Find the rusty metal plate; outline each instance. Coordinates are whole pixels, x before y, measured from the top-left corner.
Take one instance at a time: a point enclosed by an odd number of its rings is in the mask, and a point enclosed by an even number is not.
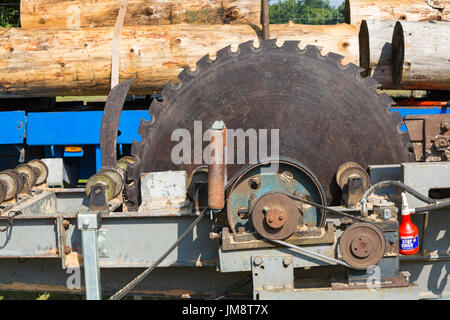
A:
[[[367,223],[354,223],[344,231],[340,239],[339,245],[339,249],[344,261],[354,268],[363,270],[368,268],[369,266],[376,265],[384,255],[386,246],[384,235],[378,228],[371,224]]]
[[[407,128],[412,144],[414,150],[414,154],[417,161],[448,161],[450,154],[450,148],[448,144],[450,137],[450,114],[444,114],[434,115],[428,114],[430,115],[408,115],[404,117],[405,124]],[[441,142],[446,139],[446,145],[442,149],[434,142],[440,138]]]
[[[341,65],[342,56],[332,53],[322,56],[317,47],[309,45],[300,50],[298,41],[285,41],[281,47],[276,45],[276,39],[262,41],[259,48],[255,48],[252,41],[240,44],[237,52],[232,52],[230,46],[218,51],[214,61],[207,55],[197,62],[195,71],[186,68],[179,74],[177,84],[168,84],[162,92],[163,102],[153,101],[149,110],[152,116],[152,122],[143,121],[138,129],[143,140],[133,143],[131,152],[137,163],[128,167],[128,176],[133,182],[126,187],[125,192],[128,199],[136,204],[129,209],[137,208],[139,191],[139,175],[144,172],[175,170],[185,170],[190,174],[199,164],[195,162],[176,164],[171,160],[172,149],[178,142],[171,140],[174,129],[186,129],[194,137],[194,120],[202,120],[202,128],[210,128],[214,121],[223,120],[228,129],[246,129],[264,130],[279,129],[279,154],[299,160],[317,176],[326,191],[328,204],[339,204],[341,192],[333,177],[341,164],[350,161],[360,163],[365,169],[368,165],[398,163],[410,161],[408,136],[400,132],[401,116],[388,110],[388,106],[395,102],[386,95],[377,93],[378,83],[372,79],[359,77],[362,69],[353,64]],[[230,164],[227,169],[229,178],[234,176],[242,165]],[[203,142],[204,149],[208,143]]]

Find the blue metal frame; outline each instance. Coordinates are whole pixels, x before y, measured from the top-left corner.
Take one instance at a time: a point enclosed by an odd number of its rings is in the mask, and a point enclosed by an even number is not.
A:
[[[401,107],[395,106],[390,108],[392,112],[399,112],[402,117],[404,117],[407,115],[414,115],[435,114],[450,114],[447,107],[415,107],[417,106],[411,107],[403,106]],[[408,131],[406,127],[403,123],[403,125],[401,125],[401,130],[404,132]]]
[[[77,111],[74,112],[28,113],[27,134],[27,145],[96,145],[100,144],[100,130],[103,111]],[[144,110],[133,110],[131,111],[123,111],[121,117],[119,128],[119,135],[117,141],[118,144],[128,144],[133,142],[133,140],[141,140],[137,129],[139,126],[141,119],[150,120],[150,114]]]
[[[83,176],[91,174],[92,169],[81,168],[84,166],[91,167],[93,163],[97,172],[101,167],[100,144],[100,130],[103,111],[36,112],[31,112],[27,114],[23,111],[0,112],[0,144],[4,144],[36,146],[45,146],[46,157],[80,158],[80,171],[84,172]],[[123,151],[123,145],[131,144],[135,140],[139,142],[141,138],[137,132],[142,119],[149,121],[151,117],[147,110],[128,110],[122,112],[117,140],[120,155]],[[78,153],[69,153],[64,151],[64,146],[82,146],[82,151]]]

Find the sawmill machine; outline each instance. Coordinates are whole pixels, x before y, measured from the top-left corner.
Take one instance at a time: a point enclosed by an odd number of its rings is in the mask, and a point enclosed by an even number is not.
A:
[[[261,41],[258,47],[252,42],[241,43],[235,52],[229,46],[218,51],[214,60],[207,55],[197,62],[195,69],[185,68],[174,83],[169,83],[162,92],[162,101],[154,100],[149,107],[150,121],[143,120],[137,129],[142,139],[133,143],[130,156],[117,161],[116,143],[119,120],[125,98],[133,78],[114,87],[107,99],[101,127],[102,169],[89,179],[85,189],[51,189],[30,178],[28,164],[0,176],[0,180],[9,193],[1,208],[6,231],[0,234],[0,280],[2,289],[16,289],[32,284],[35,289],[50,285],[61,291],[86,290],[87,298],[94,299],[116,292],[111,298],[120,299],[130,292],[134,294],[214,298],[231,295],[265,299],[405,299],[449,297],[448,271],[450,207],[449,116],[445,114],[404,119],[409,132],[401,131],[403,120],[390,97],[377,91],[378,83],[371,78],[361,78],[361,69],[354,64],[341,65],[342,56],[332,53],[323,56],[317,47],[310,45],[301,50],[297,41],[286,41],[279,46],[275,39]],[[419,231],[419,253],[404,256],[399,254],[399,223],[401,213],[411,213]],[[69,277],[79,268],[84,269],[82,287],[65,289]],[[27,191],[11,190],[14,179],[2,179],[14,175],[29,179]],[[261,136],[270,132],[270,150],[262,150]],[[202,153],[209,146],[216,147],[205,164]],[[257,132],[257,150],[251,140],[251,132]],[[243,135],[244,149],[236,138],[239,132]],[[188,148],[181,152],[177,149],[182,141]],[[47,166],[48,174],[57,169]],[[209,139],[202,136],[208,130]]]

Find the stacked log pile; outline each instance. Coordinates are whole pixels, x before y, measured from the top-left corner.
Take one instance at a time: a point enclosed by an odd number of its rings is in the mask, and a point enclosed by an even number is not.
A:
[[[113,30],[120,1],[106,0],[86,1],[81,6],[81,1],[49,0],[22,0],[21,18],[22,28],[2,29],[0,35],[0,96],[49,96],[72,95],[104,95],[110,91]],[[187,66],[195,67],[195,62],[208,53],[212,56],[219,50],[229,45],[236,50],[238,44],[249,40],[260,41],[262,36],[260,21],[261,0],[129,0],[119,43],[119,81],[135,78],[130,94],[150,94],[161,90],[168,81],[176,82],[178,73]],[[285,40],[300,40],[302,48],[310,43],[319,46],[324,54],[332,51],[345,56],[343,63],[358,63],[358,30],[356,26],[343,24],[330,26],[297,25],[291,23],[283,25],[270,25],[271,37],[279,39],[281,43]],[[67,22],[66,11],[72,6],[80,6],[81,12],[75,26]],[[141,14],[151,7],[152,14],[144,18]],[[231,12],[233,19],[229,21]]]
[[[345,22],[349,24],[359,24],[363,20],[405,21],[414,22],[443,21],[450,21],[450,0],[346,0],[345,5]]]
[[[119,9],[124,0],[21,0],[21,28],[0,29],[0,97],[26,96],[30,97],[68,95],[103,95],[109,92],[111,85],[111,71],[113,32]],[[281,40],[299,40],[302,47],[311,44],[319,46],[324,54],[331,51],[345,56],[343,63],[359,63],[365,70],[365,75],[374,77],[386,88],[450,90],[450,50],[448,12],[450,8],[450,0],[348,0],[346,4],[347,24],[322,26],[289,24],[281,25],[270,25],[270,37]],[[238,44],[249,40],[260,41],[262,36],[260,20],[261,0],[129,0],[120,37],[118,72],[120,81],[133,77],[135,80],[131,89],[132,94],[150,94],[161,89],[168,81],[176,82],[177,75],[186,66],[195,67],[195,62],[208,53],[213,57],[216,51],[230,45],[235,49]]]
[[[345,10],[347,23],[352,23],[360,26],[359,40],[360,46],[360,66],[365,69],[365,75],[374,77],[381,84],[383,89],[411,89],[450,90],[450,0],[347,0]]]
[[[128,0],[124,25],[128,26],[151,25],[161,25],[185,23],[198,24],[259,24],[261,11],[260,0]],[[118,12],[122,2],[121,0],[21,0],[20,16],[22,28],[41,29],[53,29],[101,27],[115,25]]]

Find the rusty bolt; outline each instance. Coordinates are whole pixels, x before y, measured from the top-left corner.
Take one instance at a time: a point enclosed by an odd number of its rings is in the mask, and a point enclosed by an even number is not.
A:
[[[271,224],[273,222],[273,218],[271,217],[270,216],[268,220]]]
[[[68,229],[70,225],[70,221],[69,220],[65,220],[64,218],[63,223],[63,227],[66,229]]]
[[[279,217],[280,222],[281,221],[283,220],[283,216],[281,214]]]
[[[292,261],[292,258],[290,256],[286,256],[285,258],[284,256],[283,263],[284,267],[286,267],[290,265]]]
[[[255,266],[258,266],[262,264],[262,262],[263,262],[261,257],[258,256],[254,258],[254,262]]]
[[[71,247],[69,246],[64,246],[64,251],[66,255],[71,253]]]
[[[220,235],[221,237],[220,233],[210,232],[209,234],[209,238],[212,240],[220,239]]]
[[[251,189],[256,189],[260,188],[261,184],[261,180],[260,177],[252,177],[249,182],[250,182],[250,185]]]

